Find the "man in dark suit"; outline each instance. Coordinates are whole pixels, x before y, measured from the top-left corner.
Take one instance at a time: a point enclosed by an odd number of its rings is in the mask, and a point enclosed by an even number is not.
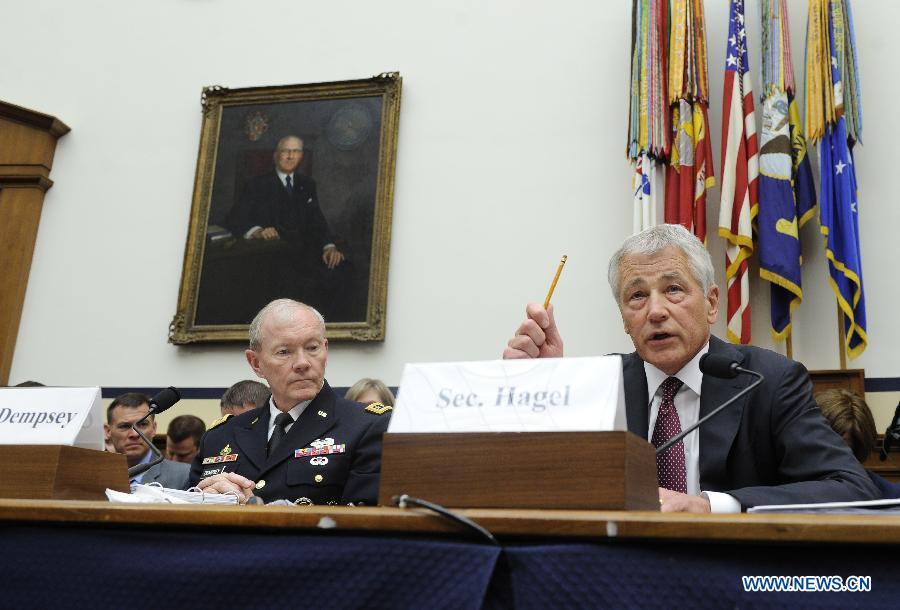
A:
[[[710,329],[717,317],[719,296],[710,255],[700,242],[680,225],[661,225],[631,236],[609,262],[609,281],[627,332],[637,351],[622,358],[628,430],[659,446],[751,383],[745,376],[727,380],[701,374],[698,362],[704,353],[722,354],[767,378],[757,390],[728,408],[657,458],[661,511],[714,512],[736,512],[755,505],[864,500],[877,498],[877,491],[840,438],[828,426],[813,399],[805,367],[776,353],[751,346],[733,346],[711,336]],[[504,358],[562,357],[564,348],[551,307],[546,310],[539,304],[528,304],[527,316],[504,351]]]
[[[115,398],[107,409],[107,422],[104,426],[105,437],[107,444],[112,446],[115,452],[126,454],[128,468],[150,461],[153,457],[149,448],[134,430],[132,425],[146,415],[149,410],[150,397],[141,393],[126,393]],[[189,465],[169,460],[164,460],[132,479],[131,483],[147,484],[151,482],[158,482],[164,487],[174,489],[184,489],[188,480]],[[156,419],[152,416],[140,424],[141,432],[151,440],[156,432]]]
[[[336,246],[326,219],[320,207],[315,182],[297,171],[304,157],[304,141],[297,136],[289,135],[279,141],[273,154],[274,170],[248,180],[238,200],[227,216],[226,223],[229,230],[238,238],[282,242],[288,249],[288,255],[279,257],[273,274],[285,280],[278,290],[280,296],[291,296],[306,299],[323,296],[322,306],[328,306],[328,312],[340,302],[335,298],[347,281],[348,270],[344,255]]]
[[[284,499],[301,504],[375,504],[377,500],[382,437],[388,423],[390,408],[376,403],[366,406],[343,399],[335,394],[324,378],[328,348],[323,317],[312,307],[287,299],[280,299],[270,303],[259,312],[250,326],[250,346],[244,354],[255,373],[268,382],[272,395],[262,406],[237,416],[228,415],[212,425],[201,441],[200,450],[191,467],[191,482],[207,492],[234,493],[244,503],[254,494],[267,501]]]

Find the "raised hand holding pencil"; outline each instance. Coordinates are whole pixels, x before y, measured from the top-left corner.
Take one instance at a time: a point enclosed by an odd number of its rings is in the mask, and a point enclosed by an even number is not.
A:
[[[544,303],[529,303],[526,308],[526,318],[517,329],[515,334],[509,341],[503,352],[503,359],[563,357],[563,341],[556,326],[551,299],[567,257],[563,255]]]

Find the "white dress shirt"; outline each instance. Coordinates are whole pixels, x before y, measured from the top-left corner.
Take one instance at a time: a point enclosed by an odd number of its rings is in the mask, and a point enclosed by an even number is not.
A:
[[[683,384],[674,397],[674,402],[682,430],[694,425],[699,420],[700,398],[703,375],[699,367],[699,359],[709,351],[708,342],[685,366],[674,375]],[[741,512],[739,502],[732,496],[719,492],[705,492],[700,489],[699,473],[700,439],[699,428],[686,436],[683,440],[685,456],[687,491],[688,495],[703,495],[709,500],[712,513],[732,513]],[[662,398],[661,385],[668,376],[652,364],[644,362],[648,393],[651,398],[647,438],[652,437]]]
[[[273,433],[275,425],[275,419],[281,412],[276,406],[274,402],[274,398],[270,396],[269,405],[270,416],[269,420],[267,434],[267,440],[270,439]],[[289,412],[294,422],[285,427],[285,434],[289,431],[302,413],[311,402],[311,400],[301,402],[294,406]]]

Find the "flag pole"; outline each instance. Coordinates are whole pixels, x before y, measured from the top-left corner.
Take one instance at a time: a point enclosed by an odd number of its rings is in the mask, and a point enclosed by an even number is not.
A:
[[[844,333],[844,315],[839,305],[836,304],[837,312],[838,335],[838,339],[840,359],[840,370],[846,370],[847,367],[846,362],[846,352],[843,339]]]
[[[789,333],[785,340],[786,351],[786,355],[789,359],[793,359],[792,340],[792,335]]]

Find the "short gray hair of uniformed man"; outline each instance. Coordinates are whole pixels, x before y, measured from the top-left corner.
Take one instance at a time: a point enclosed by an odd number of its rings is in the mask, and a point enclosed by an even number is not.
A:
[[[608,269],[608,281],[617,304],[620,297],[620,266],[625,257],[631,255],[654,255],[670,247],[677,248],[684,254],[693,277],[701,286],[705,295],[715,283],[714,267],[709,252],[699,239],[680,224],[661,224],[642,231],[627,238],[621,247],[610,259]]]
[[[323,337],[326,330],[324,318],[321,313],[314,308],[301,302],[286,298],[284,299],[277,299],[272,301],[262,308],[252,321],[249,328],[249,348],[255,351],[259,350],[263,340],[261,329],[264,322],[270,315],[275,315],[285,319],[292,319],[296,310],[304,310],[313,314],[317,319],[321,326]]]

